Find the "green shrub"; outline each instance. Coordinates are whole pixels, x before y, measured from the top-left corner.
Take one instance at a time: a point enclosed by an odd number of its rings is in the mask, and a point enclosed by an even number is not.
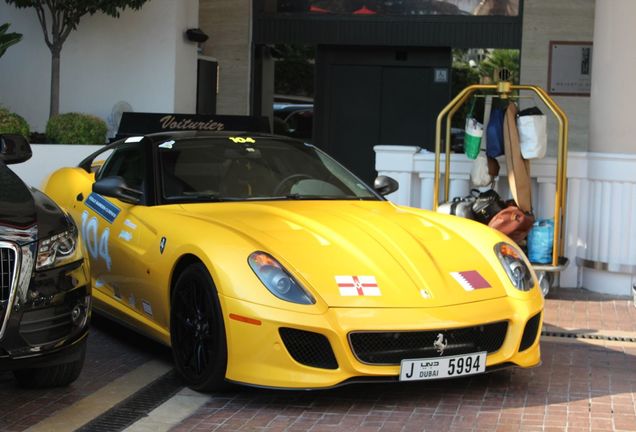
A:
[[[95,116],[79,113],[65,113],[50,118],[46,127],[46,134],[51,143],[74,144],[104,144],[106,139],[107,127],[106,123],[101,119]]]
[[[22,117],[17,114],[10,112],[8,109],[0,107],[0,133],[15,134],[19,134],[23,136],[28,139],[30,134],[30,128],[28,122]]]

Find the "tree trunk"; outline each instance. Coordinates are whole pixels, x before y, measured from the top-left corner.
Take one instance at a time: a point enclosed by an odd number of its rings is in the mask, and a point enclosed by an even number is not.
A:
[[[52,56],[51,71],[50,105],[50,114],[49,118],[59,114],[60,84],[60,59],[61,47],[54,46],[51,49]]]

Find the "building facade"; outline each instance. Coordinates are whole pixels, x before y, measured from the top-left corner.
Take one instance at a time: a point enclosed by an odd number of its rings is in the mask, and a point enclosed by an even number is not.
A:
[[[570,118],[570,167],[566,248],[571,264],[560,285],[629,295],[636,271],[636,151],[629,129],[629,105],[636,96],[636,87],[630,84],[629,75],[636,58],[628,46],[633,29],[629,21],[636,16],[636,4],[631,0],[514,0],[483,2],[472,0],[426,1],[406,0],[382,1],[332,0],[189,0],[181,2],[151,0],[138,12],[127,11],[118,19],[96,15],[84,19],[76,32],[72,33],[62,52],[61,111],[89,112],[108,120],[116,103],[126,101],[134,111],[196,113],[200,75],[197,79],[197,61],[208,61],[215,69],[214,113],[272,116],[274,65],[271,48],[277,44],[299,44],[315,46],[314,141],[369,181],[377,171],[402,171],[409,173],[398,202],[421,206],[422,182],[413,168],[416,149],[433,149],[433,119],[450,98],[450,72],[453,48],[517,48],[521,50],[520,82],[548,88],[553,74],[553,47],[591,44],[591,93],[553,96]],[[26,37],[0,60],[0,103],[27,118],[34,130],[43,131],[48,111],[50,57],[33,10],[16,10],[2,2],[0,15]],[[186,29],[200,27],[210,38],[199,45],[183,36]],[[375,146],[409,150],[376,157]],[[399,166],[392,170],[383,170],[386,155]],[[550,196],[553,190],[546,186],[539,195]],[[550,136],[555,136],[555,122],[550,123]],[[551,141],[549,155],[554,155],[555,139]]]

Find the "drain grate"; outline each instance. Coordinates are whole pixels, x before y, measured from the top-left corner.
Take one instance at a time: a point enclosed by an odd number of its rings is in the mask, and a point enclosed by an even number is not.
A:
[[[542,336],[556,337],[561,338],[579,339],[600,340],[623,342],[636,343],[636,337],[623,336],[609,335],[597,334],[583,333],[567,332],[547,331],[545,330],[541,332]]]
[[[151,411],[173,396],[183,388],[183,383],[173,369],[129,397],[94,419],[77,430],[77,432],[112,432],[121,431],[135,422],[140,419],[147,416]]]

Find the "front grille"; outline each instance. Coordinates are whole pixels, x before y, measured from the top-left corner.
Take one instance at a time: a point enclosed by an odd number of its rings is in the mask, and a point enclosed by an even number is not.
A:
[[[280,328],[279,331],[286,348],[292,357],[299,363],[309,366],[326,369],[338,369],[338,364],[329,341],[324,335],[317,333],[289,328]]]
[[[71,308],[70,304],[63,304],[63,305],[25,312],[20,323],[20,334],[25,340],[29,344],[33,346],[55,342],[66,337],[71,333],[73,326],[71,315]]]
[[[507,322],[499,322],[472,327],[421,331],[364,332],[353,332],[348,335],[353,353],[361,362],[369,364],[397,365],[404,359],[413,359],[455,355],[486,351],[490,353],[498,351],[505,340],[508,324]],[[445,344],[442,355],[434,344],[438,339],[441,344]]]
[[[525,350],[531,347],[535,341],[538,336],[539,325],[541,316],[541,312],[532,317],[526,324],[522,338],[519,350],[520,352]]]
[[[12,248],[0,246],[0,337],[2,337],[2,330],[8,308],[11,295],[12,286],[16,269],[16,251]]]
[[[0,248],[0,302],[5,302],[9,300],[15,267],[16,259],[16,254],[14,250],[10,248]]]

